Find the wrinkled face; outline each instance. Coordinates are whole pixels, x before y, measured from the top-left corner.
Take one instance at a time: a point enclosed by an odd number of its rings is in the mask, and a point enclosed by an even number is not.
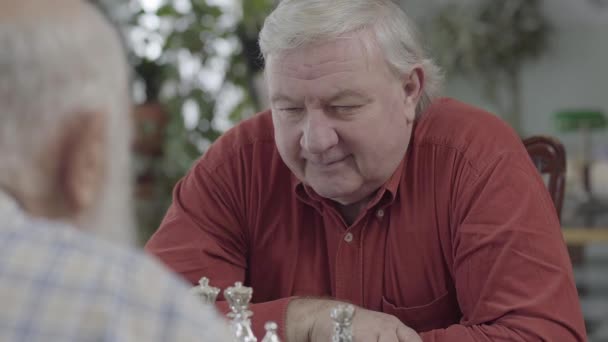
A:
[[[361,32],[337,40],[291,50],[268,59],[266,67],[269,92],[277,148],[284,162],[301,181],[310,186],[320,195],[344,205],[352,204],[365,199],[371,195],[388,180],[404,156],[407,149],[418,99],[421,80],[419,69],[400,79],[390,70],[379,48],[366,49],[363,40],[370,37]]]

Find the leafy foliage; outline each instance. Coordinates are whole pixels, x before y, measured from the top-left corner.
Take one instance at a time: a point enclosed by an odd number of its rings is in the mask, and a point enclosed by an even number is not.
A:
[[[507,103],[513,104],[507,112],[518,112],[519,72],[525,63],[541,56],[548,49],[551,26],[542,13],[542,0],[511,0],[507,1],[479,0],[470,5],[455,4],[448,5],[439,12],[432,23],[431,38],[432,44],[439,62],[448,73],[482,78],[483,84],[482,90],[489,99],[500,106],[499,91],[502,85],[510,92],[512,97],[507,99]]]
[[[162,141],[162,156],[138,156],[139,169],[152,175],[154,186],[152,199],[139,204],[139,220],[142,227],[142,239],[146,239],[157,226],[169,203],[172,188],[213,141],[218,138],[229,123],[233,123],[259,110],[259,99],[252,79],[262,68],[257,41],[257,36],[265,17],[275,2],[271,0],[248,0],[236,3],[234,8],[210,5],[206,0],[167,0],[154,11],[145,10],[139,6],[131,6],[133,15],[127,20],[126,30],[131,38],[132,58],[138,84],[144,88],[145,102],[160,102],[165,108],[168,118]],[[225,118],[218,117],[221,113]]]
[[[548,35],[550,28],[548,23],[541,13],[541,0],[526,0],[498,1],[484,0],[477,4],[472,6],[452,4],[445,7],[438,15],[435,20],[434,40],[443,66],[450,72],[490,74],[498,72],[507,72],[517,69],[524,60],[538,58],[548,46]]]

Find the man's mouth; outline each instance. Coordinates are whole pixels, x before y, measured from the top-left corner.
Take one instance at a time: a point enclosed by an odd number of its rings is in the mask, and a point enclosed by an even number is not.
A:
[[[309,160],[307,161],[317,167],[328,167],[343,161],[349,156],[345,156],[340,158],[339,158],[328,161],[317,161]]]

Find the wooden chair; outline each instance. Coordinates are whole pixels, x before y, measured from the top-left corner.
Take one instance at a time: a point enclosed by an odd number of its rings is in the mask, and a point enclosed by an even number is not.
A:
[[[566,161],[565,149],[561,143],[554,138],[546,136],[533,136],[523,140],[523,143],[533,162],[533,163],[542,175],[548,175],[547,188],[554,203],[558,216],[561,221],[561,211],[564,197],[565,185]]]

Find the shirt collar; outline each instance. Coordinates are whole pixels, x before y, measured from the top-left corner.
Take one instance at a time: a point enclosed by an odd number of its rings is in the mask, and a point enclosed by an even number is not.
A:
[[[390,193],[391,197],[391,203],[393,202],[397,194],[404,170],[404,166],[406,162],[406,158],[408,153],[404,156],[394,172],[386,183],[385,182],[384,188]]]
[[[0,190],[0,218],[3,223],[13,224],[17,223],[22,222],[24,218],[24,214],[21,209],[16,200],[10,195],[4,191]]]

